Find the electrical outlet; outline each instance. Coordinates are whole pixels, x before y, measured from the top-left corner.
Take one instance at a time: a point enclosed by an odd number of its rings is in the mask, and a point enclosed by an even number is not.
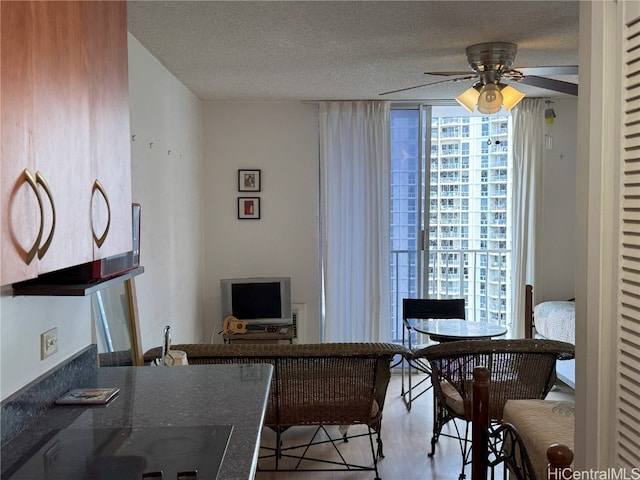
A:
[[[48,357],[56,353],[58,349],[58,334],[57,327],[55,327],[41,334],[41,361]]]

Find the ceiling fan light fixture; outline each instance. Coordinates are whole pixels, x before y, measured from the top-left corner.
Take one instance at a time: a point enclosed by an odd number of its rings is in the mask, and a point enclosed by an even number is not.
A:
[[[474,86],[468,89],[458,96],[454,98],[457,102],[472,114],[478,101],[480,94],[479,89]]]
[[[503,104],[506,111],[510,111],[514,107],[525,97],[525,94],[512,87],[508,85],[504,85],[501,89],[501,93],[503,97]]]
[[[503,96],[496,84],[491,83],[483,86],[478,99],[477,107],[479,112],[485,114],[491,114],[499,112],[502,106]]]

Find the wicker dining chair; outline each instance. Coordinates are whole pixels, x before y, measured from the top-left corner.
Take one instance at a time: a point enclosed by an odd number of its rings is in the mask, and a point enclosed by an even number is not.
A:
[[[501,422],[505,402],[511,399],[544,399],[556,381],[556,361],[574,358],[574,346],[568,343],[542,339],[498,339],[494,340],[466,340],[443,343],[426,347],[413,353],[413,358],[429,361],[431,369],[431,381],[435,394],[436,412],[429,456],[435,455],[435,447],[441,435],[458,439],[463,461],[459,479],[465,478],[465,466],[470,462],[471,440],[469,436],[469,423],[472,419],[472,396],[473,372],[476,366],[485,366],[490,371],[490,402],[488,406],[489,421],[493,424]],[[442,433],[443,428],[448,423],[452,424],[449,433]],[[464,431],[457,425],[456,418],[465,422]]]
[[[413,337],[417,337],[412,320],[442,319],[465,319],[465,299],[417,299],[403,298],[403,321],[402,344],[412,351],[421,349],[427,345],[421,344],[413,345]],[[410,412],[413,401],[428,391],[431,387],[429,376],[431,371],[428,362],[420,358],[402,362],[401,369],[401,395],[407,408]],[[413,383],[414,372],[425,376]],[[430,336],[433,341],[441,341],[436,336]]]

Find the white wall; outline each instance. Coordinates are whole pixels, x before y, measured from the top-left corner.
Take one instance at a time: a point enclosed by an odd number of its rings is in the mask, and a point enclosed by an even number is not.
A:
[[[553,124],[545,124],[545,133],[551,140],[551,149],[546,149],[543,166],[541,211],[538,217],[538,243],[536,264],[535,297],[536,301],[549,300],[566,300],[575,297],[574,281],[575,270],[576,186],[577,138],[577,99],[560,99],[549,105],[557,113]]]
[[[28,296],[12,297],[12,286],[6,286],[1,289],[0,306],[0,399],[4,399],[53,367],[70,357],[90,343],[91,339],[91,307],[89,297],[32,297]],[[45,360],[40,361],[40,334],[54,327],[58,327],[58,352]]]
[[[132,145],[132,200],[141,204],[141,263],[145,268],[145,273],[136,278],[141,337],[144,350],[162,343],[164,325],[171,326],[173,343],[204,342],[209,332],[204,329],[201,302],[202,295],[203,263],[202,193],[203,185],[201,139],[201,102],[131,35],[129,35],[129,79]]]
[[[306,304],[306,323],[300,326],[302,341],[311,342],[319,341],[319,161],[317,105],[294,103],[205,103],[203,125],[205,225],[205,259],[204,309],[208,328],[215,333],[213,342],[220,342],[219,279],[252,276],[290,276],[292,280],[292,302]],[[262,192],[249,194],[237,192],[238,169],[261,169]],[[237,220],[237,200],[238,196],[257,196],[261,198],[261,220]]]
[[[624,448],[627,427],[628,406],[619,402],[617,395],[628,386],[618,370],[623,359],[620,348],[630,348],[619,341],[626,335],[638,336],[632,319],[624,317],[619,288],[634,288],[622,283],[622,247],[619,239],[621,207],[620,171],[623,163],[623,113],[629,85],[625,78],[625,61],[629,51],[625,42],[633,18],[640,13],[637,2],[580,2],[580,90],[578,110],[578,135],[577,193],[576,278],[576,386],[574,463],[576,471],[602,471],[606,468],[626,465],[619,455],[626,456]]]

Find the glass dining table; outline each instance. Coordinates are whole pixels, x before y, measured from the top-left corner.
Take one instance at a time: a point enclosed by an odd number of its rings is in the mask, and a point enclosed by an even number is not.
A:
[[[428,320],[419,320],[412,324],[412,327],[416,332],[428,335],[432,339],[440,342],[475,339],[498,337],[507,333],[507,328],[503,326],[481,322],[459,319],[430,319]]]

